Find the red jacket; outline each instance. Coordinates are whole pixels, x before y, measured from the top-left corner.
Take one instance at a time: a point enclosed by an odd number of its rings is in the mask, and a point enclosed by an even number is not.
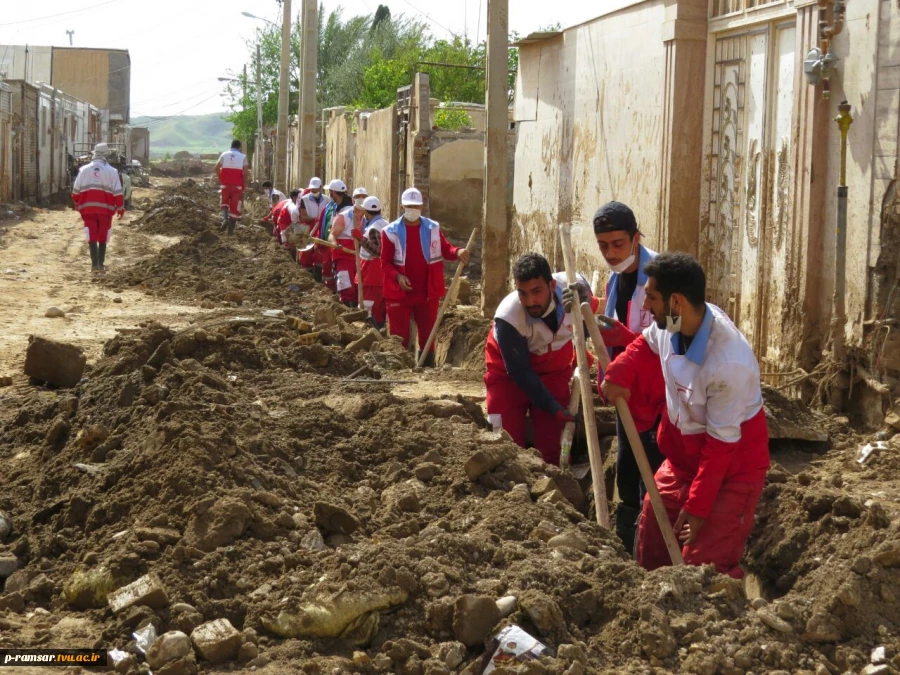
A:
[[[361,211],[358,216],[352,205],[334,216],[329,237],[332,242],[350,250],[354,250],[355,244],[354,237],[352,233],[355,230],[361,230],[365,212]],[[341,259],[355,261],[355,254],[347,253],[340,249],[332,249],[332,260],[336,261]],[[350,220],[349,227],[347,221]]]
[[[668,412],[663,415],[657,437],[659,447],[677,476],[691,485],[688,498],[683,508],[693,515],[703,518],[708,517],[723,481],[742,482],[763,481],[769,465],[768,434],[764,409],[760,409],[758,413],[741,424],[741,438],[735,442],[725,442],[705,433],[684,434],[669,418]],[[609,367],[603,379],[633,391],[628,405],[637,421],[637,411],[666,389],[660,357],[649,347],[642,333]]]
[[[272,234],[276,235],[290,225],[290,215],[287,206],[289,199],[285,199],[278,202],[272,209],[269,218],[274,224]],[[287,217],[287,223],[282,225],[285,214]]]
[[[76,209],[83,216],[112,216],[117,213],[121,215],[124,211],[124,203],[123,190],[118,171],[104,160],[94,160],[80,169],[73,186],[72,198]]]
[[[627,354],[640,348],[639,340],[656,360],[654,364],[648,359],[639,377],[635,377],[627,387],[632,391],[628,402],[630,411],[639,432],[650,430],[655,424],[658,418],[665,413],[666,399],[666,391],[664,378],[659,358],[649,350],[641,335],[632,333],[633,341],[611,363],[607,370],[605,378],[598,378],[597,387],[602,397],[601,385],[604,379],[616,384],[621,384],[623,362],[633,356]]]
[[[460,249],[450,244],[441,231],[438,222],[420,216],[420,225],[421,249],[428,257],[427,297],[431,299],[443,297],[446,292],[443,270],[443,260],[457,261]],[[406,228],[402,216],[386,227],[382,233],[381,263],[384,276],[384,299],[391,301],[403,301],[407,299],[407,293],[400,286],[396,277],[401,274],[406,275]],[[417,280],[411,280],[415,286]]]

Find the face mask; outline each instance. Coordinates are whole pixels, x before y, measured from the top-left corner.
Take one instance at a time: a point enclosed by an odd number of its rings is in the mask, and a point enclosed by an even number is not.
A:
[[[417,208],[405,208],[404,212],[405,218],[409,221],[414,222],[420,218],[421,213],[421,209]]]
[[[266,191],[267,195],[271,197],[273,194],[273,189],[271,188],[267,188]]]
[[[317,199],[321,196],[321,191],[311,191],[312,196]]]
[[[669,303],[666,303],[666,331],[671,334],[678,334],[681,330],[683,317],[680,315],[676,317],[672,315]]]
[[[354,199],[354,206],[358,208],[362,208],[362,206],[365,200],[364,198],[356,198],[358,199]]]
[[[627,258],[621,262],[615,265],[609,265],[610,269],[615,273],[623,273],[635,262],[636,254],[633,246],[631,254]]]

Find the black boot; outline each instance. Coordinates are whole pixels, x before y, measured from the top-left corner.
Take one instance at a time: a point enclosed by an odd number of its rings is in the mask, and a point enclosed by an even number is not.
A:
[[[322,266],[318,265],[314,265],[312,269],[312,273],[315,281],[319,283],[323,282]]]
[[[227,225],[227,235],[234,235],[235,225],[235,219],[230,217],[226,219]]]
[[[223,206],[221,209],[222,227],[223,230],[227,228],[229,216],[229,211],[227,206]]]
[[[99,262],[98,244],[95,242],[89,242],[89,246],[90,256],[92,263],[92,272],[96,272],[99,268]]]
[[[435,352],[431,350],[426,356],[422,366],[424,368],[436,368]]]
[[[101,272],[105,272],[105,266],[104,268],[105,260],[105,256],[107,245],[106,243],[99,243],[98,248],[98,267]]]
[[[640,508],[629,506],[621,503],[617,505],[615,517],[615,527],[616,533],[628,553],[634,556],[636,544],[637,522],[641,512]]]

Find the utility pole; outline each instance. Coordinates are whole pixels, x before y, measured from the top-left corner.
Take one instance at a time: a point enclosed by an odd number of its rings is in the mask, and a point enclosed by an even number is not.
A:
[[[257,118],[257,126],[256,141],[254,147],[254,154],[253,167],[255,180],[259,182],[263,180],[262,154],[263,132],[262,98],[261,93],[261,50],[260,43],[257,41],[256,52],[256,96]]]
[[[275,162],[275,184],[286,193],[291,189],[287,182],[287,162],[289,99],[290,49],[291,17],[291,0],[283,0],[282,41],[281,50],[280,80],[278,106],[278,115],[276,135]]]
[[[301,181],[308,181],[315,173],[316,121],[317,52],[318,42],[317,0],[302,0],[302,47],[300,101],[300,113],[299,117],[300,131],[300,147],[297,153],[299,169],[298,174]]]
[[[69,39],[70,45],[70,47],[73,46],[73,42],[74,30],[66,30],[66,33]]]
[[[483,240],[482,255],[482,311],[484,316],[491,317],[507,291],[508,263],[507,220],[507,194],[508,172],[507,168],[508,116],[508,0],[487,0],[487,65],[486,82],[487,100],[485,144],[485,170],[482,233]]]

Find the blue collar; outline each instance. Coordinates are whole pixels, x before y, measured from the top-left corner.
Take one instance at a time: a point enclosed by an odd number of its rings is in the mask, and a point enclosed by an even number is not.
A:
[[[419,226],[419,231],[422,253],[428,261],[431,241],[431,230],[438,226],[437,223],[420,215]],[[396,235],[399,241],[401,250],[406,251],[406,239],[407,229],[403,215],[385,228],[385,230]]]
[[[698,365],[702,363],[708,343],[714,319],[712,311],[708,303],[705,306],[705,315],[700,327],[685,355],[686,358]],[[672,347],[677,355],[680,351],[680,345],[682,338],[681,332],[671,336]]]

